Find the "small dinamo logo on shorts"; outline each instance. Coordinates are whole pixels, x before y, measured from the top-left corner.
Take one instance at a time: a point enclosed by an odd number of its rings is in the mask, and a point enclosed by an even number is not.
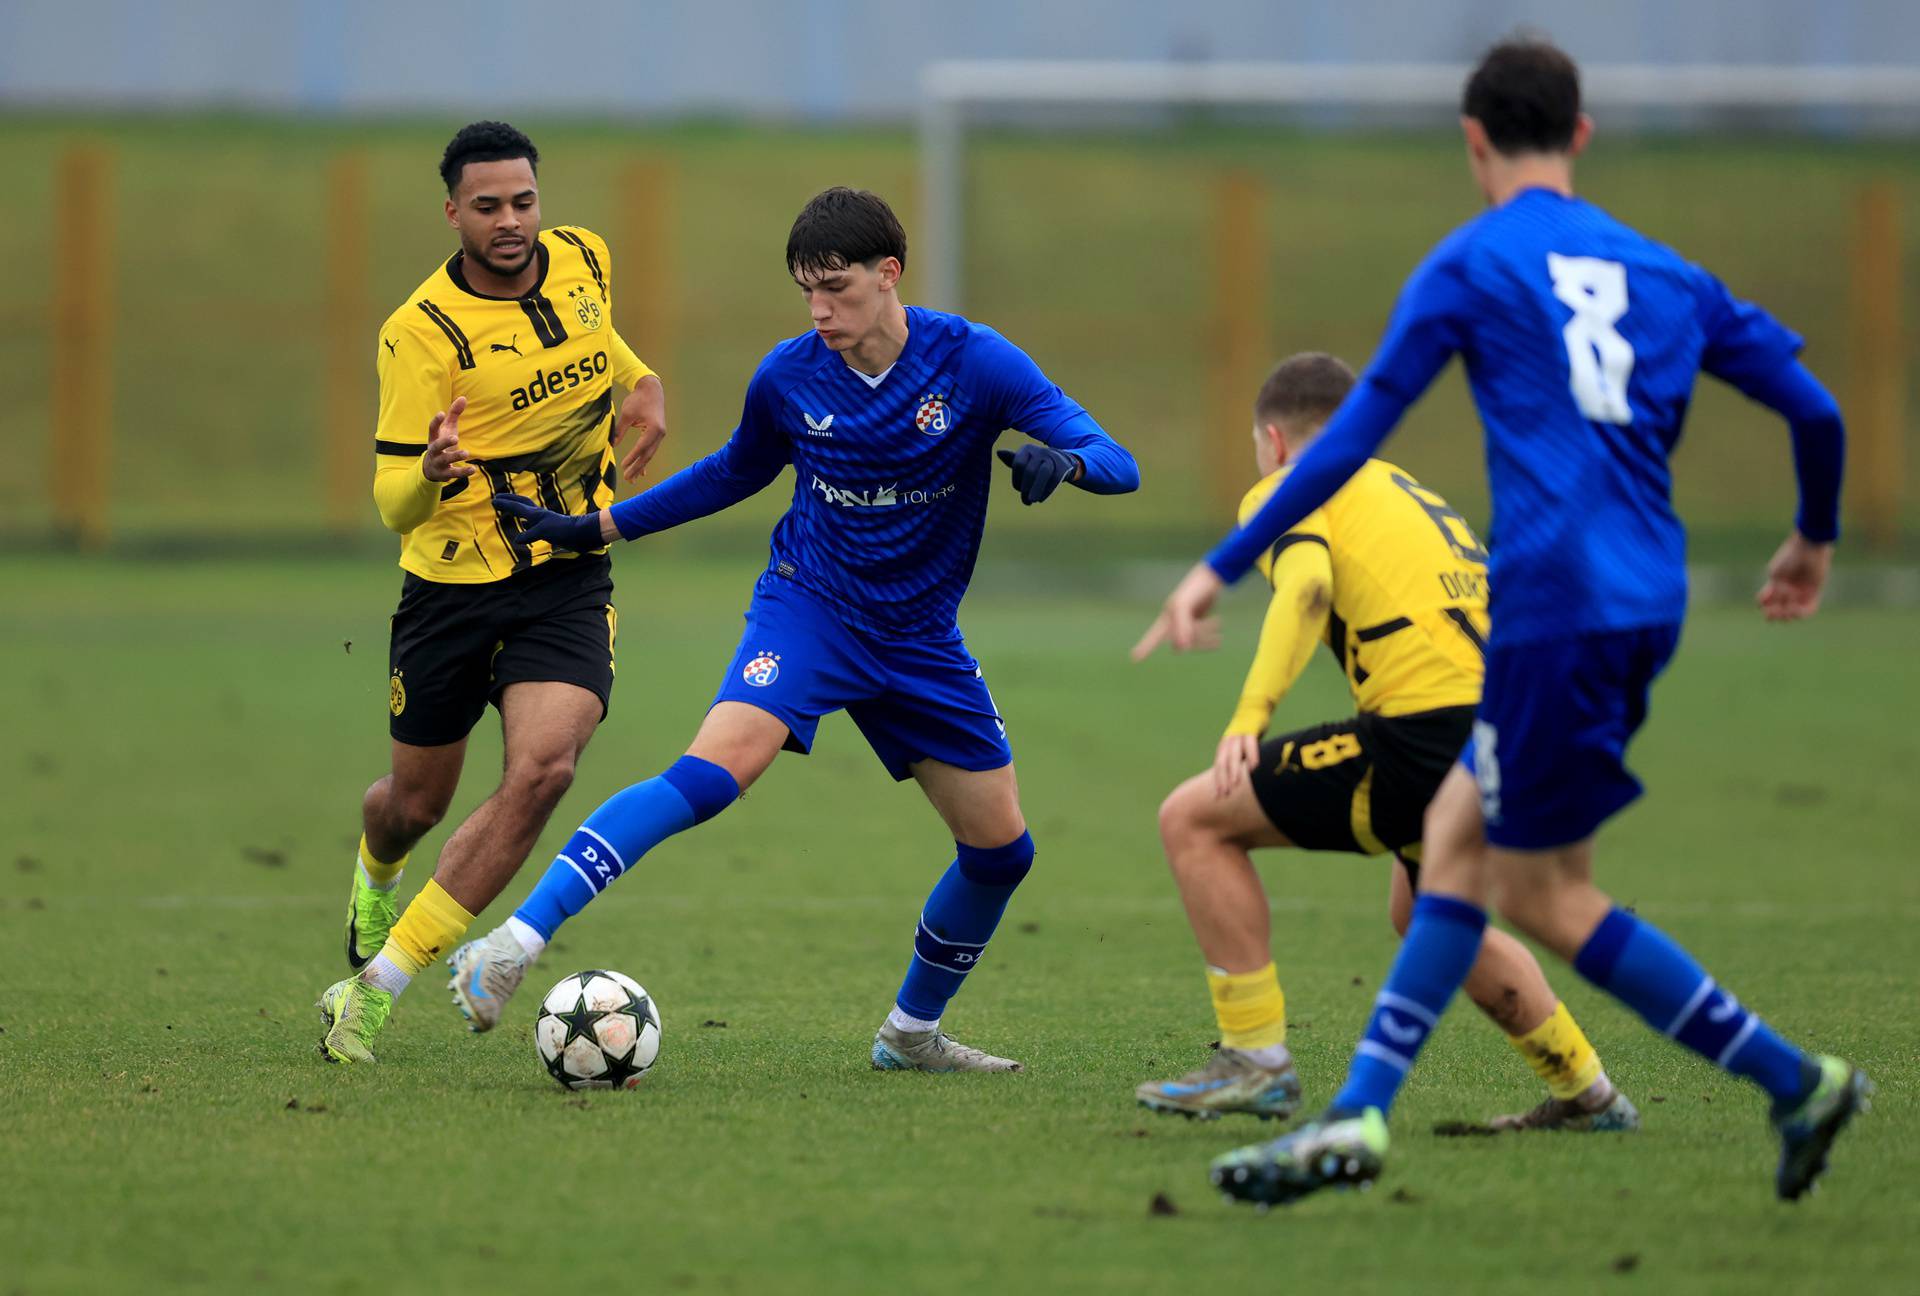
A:
[[[389,702],[391,714],[396,717],[402,715],[406,706],[406,693],[401,672],[397,670],[392,673],[390,684],[390,697]]]
[[[757,687],[765,687],[772,684],[779,676],[779,657],[762,649],[758,654],[745,665],[742,676],[747,684]]]
[[[915,418],[916,429],[929,436],[938,436],[949,429],[952,417],[949,408],[945,403],[943,393],[934,392],[926,395],[918,408]]]

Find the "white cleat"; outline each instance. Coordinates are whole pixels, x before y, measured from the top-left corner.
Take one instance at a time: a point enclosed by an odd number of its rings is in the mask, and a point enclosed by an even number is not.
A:
[[[451,972],[449,986],[453,1002],[474,1032],[486,1032],[498,1024],[507,1002],[519,987],[533,960],[508,928],[503,925],[481,940],[466,943],[457,948],[447,961]]]
[[[871,1053],[871,1065],[874,1070],[915,1070],[931,1072],[975,1071],[980,1072],[1018,1072],[1024,1069],[1020,1062],[992,1055],[981,1050],[960,1044],[939,1030],[911,1033],[898,1030],[889,1020],[876,1034]]]

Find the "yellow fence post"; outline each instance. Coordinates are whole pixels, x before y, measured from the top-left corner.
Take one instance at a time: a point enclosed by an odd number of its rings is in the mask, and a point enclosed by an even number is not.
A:
[[[1906,386],[1900,196],[1893,182],[1882,179],[1865,185],[1857,197],[1852,281],[1851,344],[1853,366],[1849,420],[1851,446],[1849,474],[1854,483],[1853,501],[1870,547],[1885,553],[1898,545],[1905,468]]]
[[[111,330],[116,269],[112,211],[113,157],[102,145],[81,144],[68,147],[59,162],[56,185],[54,324],[50,400],[52,443],[49,459],[54,526],[59,537],[83,549],[101,549],[108,538],[110,486],[108,464],[114,371]]]
[[[370,510],[370,484],[373,468],[372,444],[375,415],[370,381],[375,359],[373,336],[367,314],[371,220],[365,152],[349,151],[335,156],[328,168],[322,210],[325,214],[325,391],[320,404],[324,421],[321,439],[328,527],[337,533],[349,533],[362,525]]]
[[[1200,430],[1206,447],[1200,459],[1210,466],[1206,486],[1215,502],[1230,511],[1237,503],[1251,479],[1249,439],[1256,388],[1271,358],[1269,313],[1270,271],[1266,189],[1252,172],[1237,169],[1224,172],[1215,184],[1212,223],[1214,325],[1210,371],[1212,383],[1208,425]]]
[[[678,305],[678,285],[676,272],[678,171],[672,160],[656,158],[633,163],[623,171],[619,188],[623,217],[613,246],[616,322],[622,336],[641,359],[658,373],[667,392],[670,429],[675,426],[674,405],[677,375],[674,328]],[[670,439],[648,469],[643,483],[657,482],[665,477],[672,451]]]

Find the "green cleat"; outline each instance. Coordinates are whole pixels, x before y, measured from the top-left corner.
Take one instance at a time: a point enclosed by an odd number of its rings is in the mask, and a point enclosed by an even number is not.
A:
[[[1236,1049],[1219,1047],[1207,1066],[1175,1080],[1145,1082],[1134,1091],[1139,1104],[1151,1110],[1205,1120],[1217,1118],[1224,1113],[1248,1113],[1264,1119],[1287,1118],[1300,1106],[1301,1085],[1290,1057],[1280,1068],[1264,1067]]]
[[[350,897],[345,936],[346,956],[350,968],[357,971],[366,965],[382,948],[399,912],[397,884],[385,890],[371,886],[362,867],[356,864]]]
[[[325,1030],[319,1048],[328,1061],[343,1063],[372,1062],[376,1060],[371,1048],[372,1042],[384,1025],[392,1009],[394,997],[391,993],[373,986],[355,976],[336,983],[323,992],[318,1004]]]
[[[1290,1203],[1327,1186],[1369,1188],[1381,1171],[1390,1140],[1384,1115],[1378,1108],[1368,1108],[1356,1116],[1325,1114],[1268,1143],[1248,1146],[1214,1159],[1209,1173],[1213,1185],[1230,1198],[1264,1207]]]
[[[1827,1167],[1828,1152],[1838,1135],[1856,1113],[1868,1110],[1874,1086],[1864,1073],[1838,1057],[1823,1055],[1814,1059],[1822,1074],[1814,1090],[1791,1112],[1775,1117],[1773,1122],[1783,1144],[1776,1180],[1777,1195],[1784,1200],[1795,1200],[1814,1189]]]

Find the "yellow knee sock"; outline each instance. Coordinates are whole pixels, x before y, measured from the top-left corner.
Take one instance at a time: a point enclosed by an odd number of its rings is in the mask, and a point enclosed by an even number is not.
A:
[[[364,833],[358,845],[358,857],[359,865],[366,875],[369,885],[381,890],[388,889],[398,880],[410,857],[410,852],[401,856],[399,860],[391,863],[382,862],[376,859],[370,849]]]
[[[1510,1044],[1547,1085],[1553,1097],[1564,1100],[1575,1098],[1595,1083],[1602,1074],[1601,1061],[1588,1040],[1563,1003],[1556,1003],[1555,1011],[1543,1024],[1526,1034],[1508,1037]]]
[[[392,929],[380,954],[410,976],[416,976],[455,944],[474,921],[474,916],[466,911],[435,880],[429,880],[420,894],[410,903]]]
[[[1270,961],[1265,967],[1251,973],[1230,973],[1211,967],[1206,970],[1210,993],[1221,1035],[1221,1046],[1247,1051],[1284,1044],[1286,1028],[1284,996],[1278,982],[1276,966]]]

